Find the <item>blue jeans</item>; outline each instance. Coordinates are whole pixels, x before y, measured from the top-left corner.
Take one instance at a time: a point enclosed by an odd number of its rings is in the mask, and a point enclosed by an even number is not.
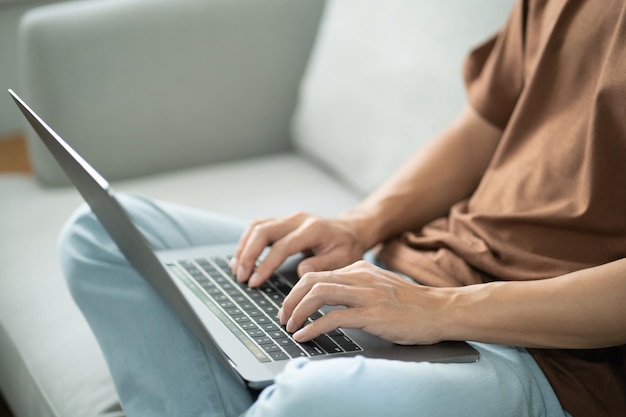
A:
[[[469,415],[494,416],[567,416],[542,372],[529,354],[522,348],[473,343],[481,354],[480,362],[468,364],[410,363],[362,358],[338,358],[321,361],[293,360],[275,382],[258,396],[236,381],[187,329],[138,273],[129,266],[100,224],[85,206],[74,214],[63,230],[60,242],[60,256],[72,295],[95,333],[109,367],[123,407],[128,416],[269,416],[273,417],[340,416],[452,416]],[[245,225],[230,218],[163,203],[158,203],[136,196],[121,196],[121,201],[154,249],[174,248],[237,241]]]

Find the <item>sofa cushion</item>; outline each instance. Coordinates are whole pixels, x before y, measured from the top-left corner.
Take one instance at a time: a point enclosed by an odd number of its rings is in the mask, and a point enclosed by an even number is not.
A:
[[[447,124],[460,110],[465,103],[462,79],[462,62],[468,50],[497,30],[504,22],[512,1],[477,0],[473,1],[456,0],[423,1],[415,0],[334,0],[329,2],[306,75],[301,87],[301,97],[293,122],[293,135],[297,146],[330,167],[352,186],[362,192],[370,191],[416,148]]]

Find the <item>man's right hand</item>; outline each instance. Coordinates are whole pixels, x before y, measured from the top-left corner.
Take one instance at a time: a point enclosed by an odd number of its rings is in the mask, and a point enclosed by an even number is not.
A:
[[[260,286],[289,256],[302,252],[311,254],[298,265],[299,277],[308,272],[332,270],[346,266],[361,259],[368,247],[359,236],[356,225],[346,219],[327,219],[304,213],[298,213],[281,219],[267,219],[255,221],[250,224],[240,239],[235,255],[230,264],[232,271],[240,282],[247,282],[252,287]],[[270,249],[266,257],[255,267],[255,263],[263,251],[268,245]]]

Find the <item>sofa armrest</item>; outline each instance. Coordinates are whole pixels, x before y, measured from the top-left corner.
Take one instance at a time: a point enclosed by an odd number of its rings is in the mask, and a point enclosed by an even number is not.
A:
[[[282,151],[290,148],[289,123],[296,101],[299,82],[304,71],[325,0],[96,0],[64,3],[35,9],[25,16],[20,27],[20,56],[21,78],[18,93],[62,136],[111,181],[215,162]],[[29,150],[37,178],[44,184],[53,186],[67,184],[67,179],[30,131]]]

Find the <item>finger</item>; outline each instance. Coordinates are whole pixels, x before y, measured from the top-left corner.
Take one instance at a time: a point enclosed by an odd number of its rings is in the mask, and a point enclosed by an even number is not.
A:
[[[352,274],[346,273],[338,273],[338,271],[325,271],[321,272],[313,272],[307,273],[301,277],[284,300],[281,309],[281,313],[284,317],[283,324],[286,323],[287,318],[292,314],[296,306],[301,303],[303,299],[311,290],[314,286],[323,283],[330,284],[353,285],[358,285],[358,278]]]
[[[278,316],[279,320],[283,325],[286,324],[296,306],[300,303],[304,296],[309,292],[313,285],[319,281],[324,277],[326,278],[326,282],[333,282],[331,272],[312,272],[306,274],[297,282],[283,301],[283,303],[279,311]],[[339,281],[335,279],[334,283],[339,283]]]
[[[321,228],[317,228],[307,227],[308,223],[303,223],[296,229],[286,234],[272,244],[272,246],[266,257],[260,262],[250,280],[250,286],[258,286],[263,282],[290,256],[310,249],[318,244],[325,237],[324,232]]]
[[[336,306],[357,307],[366,305],[368,300],[368,291],[364,288],[347,285],[330,283],[318,283],[312,287],[299,304],[294,309],[286,324],[286,329],[291,332],[298,330],[306,323],[307,319],[324,306]]]
[[[359,284],[354,277],[347,275],[342,275],[332,272],[310,273],[305,274],[296,284],[284,300],[278,314],[278,318],[282,324],[286,324],[298,305],[302,303],[304,298],[311,292],[316,285],[327,284],[334,284],[347,286],[350,285],[354,286]],[[319,309],[323,304],[314,307],[313,311]],[[309,315],[313,313],[310,311]]]
[[[355,308],[337,309],[329,312],[318,319],[301,328],[293,334],[293,338],[299,342],[307,342],[321,335],[329,332],[338,328],[356,328],[360,329],[364,327],[364,315],[361,308]]]
[[[243,282],[249,279],[257,260],[265,248],[271,245],[296,227],[290,219],[282,219],[280,220],[274,220],[259,224],[253,227],[247,239],[246,244],[241,253],[237,261],[238,267],[235,273],[239,282]]]
[[[269,218],[265,218],[263,219],[255,220],[250,223],[240,238],[236,249],[233,257],[231,260],[229,265],[233,274],[236,274],[237,270],[239,266],[239,261],[238,261],[241,257],[243,251],[246,246],[253,229],[257,226],[275,219]]]

